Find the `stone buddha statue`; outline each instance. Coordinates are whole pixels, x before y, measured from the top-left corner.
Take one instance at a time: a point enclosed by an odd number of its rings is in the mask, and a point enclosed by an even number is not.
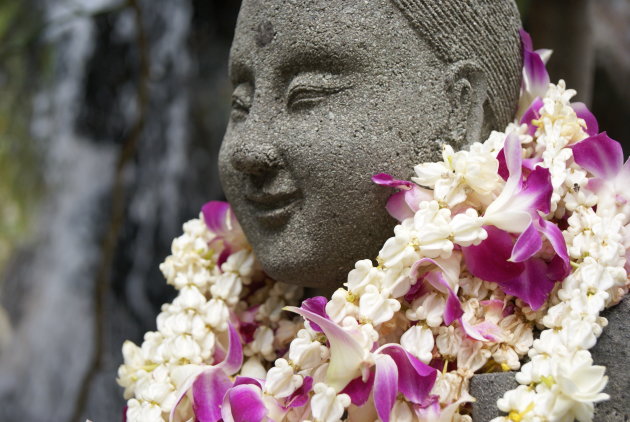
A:
[[[372,183],[372,175],[386,172],[401,180],[410,178],[415,164],[437,159],[445,142],[459,149],[472,142],[485,140],[492,129],[503,130],[512,119],[518,102],[522,67],[519,14],[513,0],[483,0],[451,1],[429,0],[244,0],[239,16],[230,58],[230,76],[233,84],[232,111],[220,154],[220,173],[225,193],[265,272],[278,281],[305,286],[327,294],[342,284],[357,260],[376,257],[385,240],[390,237],[396,222],[384,208],[392,190]],[[492,381],[495,395],[487,398],[478,383],[471,385],[482,406],[496,407],[496,399],[513,381],[513,373]],[[488,420],[494,415],[480,414],[476,420]]]
[[[395,222],[384,208],[391,190],[375,185],[370,178],[381,171],[402,179],[410,177],[416,164],[437,158],[444,142],[458,146],[484,139],[492,129],[503,129],[512,118],[518,99],[521,76],[520,18],[513,0],[489,0],[460,2],[393,0],[345,1],[244,0],[231,49],[230,74],[234,89],[232,113],[219,158],[221,177],[226,196],[266,272],[276,280],[329,290],[341,285],[357,260],[376,256],[384,241],[391,236]]]

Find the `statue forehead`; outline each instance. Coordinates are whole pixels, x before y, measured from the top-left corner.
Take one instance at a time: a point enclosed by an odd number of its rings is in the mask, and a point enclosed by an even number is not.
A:
[[[377,53],[379,48],[386,52],[385,46],[398,45],[419,38],[404,17],[389,0],[370,0],[369,2],[353,0],[311,0],[307,2],[291,0],[244,0],[237,24],[236,33],[232,48],[232,56],[241,59],[258,54],[273,55],[317,49],[360,50],[364,52]]]

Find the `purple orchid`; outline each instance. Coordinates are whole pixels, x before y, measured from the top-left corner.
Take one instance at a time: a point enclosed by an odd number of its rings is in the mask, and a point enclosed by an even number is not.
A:
[[[223,422],[262,422],[271,421],[268,417],[268,410],[263,398],[262,389],[262,383],[258,380],[247,377],[237,377],[232,387],[225,391],[222,403],[220,407],[221,418]]]
[[[535,167],[524,181],[522,152],[518,135],[512,134],[507,137],[503,151],[509,176],[502,192],[488,207],[483,217],[488,238],[479,245],[462,248],[469,271],[474,275],[484,280],[498,283],[506,293],[516,296],[527,303],[534,309],[538,309],[545,301],[555,282],[564,279],[570,272],[569,259],[565,242],[560,229],[553,223],[542,218],[540,213],[549,214],[552,189],[549,170],[542,167]],[[549,242],[555,253],[552,261],[548,262],[534,256],[543,248],[543,238]],[[512,233],[519,235],[515,242]]]
[[[228,324],[228,334],[229,344],[223,360],[219,363],[209,367],[195,376],[191,376],[181,389],[177,403],[172,409],[169,420],[171,422],[183,422],[178,413],[178,408],[185,396],[190,392],[192,393],[192,406],[197,422],[216,422],[222,419],[221,410],[225,394],[234,385],[229,377],[238,371],[242,367],[243,357],[241,342],[238,333],[232,324]]]
[[[585,131],[589,136],[593,136],[599,134],[599,127],[597,119],[595,117],[585,104],[580,102],[570,104],[575,112],[578,118],[583,119],[586,125]]]
[[[515,233],[522,233],[531,225],[533,220],[539,216],[538,211],[546,214],[550,212],[550,202],[553,189],[549,170],[542,167],[535,167],[524,182],[523,178],[522,167],[523,162],[521,144],[517,134],[509,134],[506,139],[503,151],[509,175],[505,186],[500,194],[488,207],[483,216],[485,224],[493,225],[503,230]]]
[[[220,201],[210,201],[202,206],[202,214],[206,225],[210,231],[217,236],[210,242],[209,246],[221,251],[217,261],[220,267],[230,254],[243,248],[246,243],[244,235],[232,211],[229,203]]]
[[[428,284],[436,290],[447,295],[446,305],[443,317],[445,325],[451,325],[454,321],[458,321],[465,333],[470,337],[479,341],[496,341],[496,336],[499,330],[495,323],[485,322],[476,325],[472,325],[464,318],[464,311],[461,303],[455,291],[451,286],[459,276],[459,265],[457,265],[457,272],[454,279],[452,268],[449,269],[449,265],[429,258],[423,258],[415,263],[412,268],[411,273],[412,277],[421,279],[425,285]],[[449,277],[452,281],[447,281],[446,277]]]
[[[578,143],[573,146],[574,161],[594,176],[589,182],[588,187],[598,195],[599,199],[598,209],[606,209],[616,213],[625,208],[630,212],[630,189],[627,184],[630,179],[630,159],[625,162],[621,145],[609,137],[606,132],[588,138]]]
[[[521,28],[520,33],[523,51],[523,77],[521,87],[521,99],[518,116],[522,116],[536,98],[544,96],[548,88],[550,81],[549,75],[546,69],[545,64],[551,54],[551,50],[533,50],[533,44],[530,35]]]
[[[364,349],[354,337],[352,332],[320,314],[301,308],[288,307],[287,310],[300,314],[312,324],[317,324],[325,334],[330,344],[330,359],[326,377],[326,384],[338,391],[343,391],[348,394],[354,404],[362,404],[366,402],[371,390],[378,416],[385,422],[389,422],[390,414],[395,402],[397,394],[402,393],[411,403],[423,403],[429,395],[437,375],[436,370],[425,364],[397,344],[386,344],[371,352]]]
[[[485,227],[489,237],[479,245],[463,248],[466,264],[471,274],[484,280],[497,283],[505,293],[519,298],[529,305],[533,310],[540,308],[553,288],[555,282],[564,279],[570,271],[568,255],[565,242],[559,229],[555,225],[540,218],[539,225],[557,254],[549,263],[533,255],[543,246],[538,229],[528,229],[515,243],[514,236],[507,232],[492,226]]]
[[[377,184],[383,186],[399,189],[401,191],[392,195],[388,200],[386,208],[390,215],[399,221],[412,217],[419,208],[419,204],[423,201],[434,199],[431,191],[420,187],[412,182],[394,179],[391,175],[385,173],[381,173],[372,177],[372,181]]]

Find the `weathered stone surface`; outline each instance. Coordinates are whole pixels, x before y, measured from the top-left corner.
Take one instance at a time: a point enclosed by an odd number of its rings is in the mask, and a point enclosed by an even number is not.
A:
[[[595,414],[594,422],[626,422],[630,420],[630,410],[628,404],[630,385],[630,354],[627,349],[630,342],[630,331],[628,327],[628,319],[630,315],[630,298],[626,297],[620,304],[607,310],[603,314],[609,322],[597,344],[591,351],[596,364],[606,366],[609,379],[605,392],[611,396],[610,400],[597,404]],[[474,376],[470,386],[471,394],[478,399],[473,405],[473,421],[478,422],[485,422],[503,414],[496,408],[496,402],[505,392],[518,386],[513,372],[502,373],[482,374]]]
[[[473,421],[477,422],[488,421],[496,417],[504,415],[496,406],[496,402],[505,392],[515,388],[519,385],[514,378],[514,372],[509,372],[505,373],[495,373],[481,374],[473,376],[470,385],[470,393],[478,400],[473,405]]]

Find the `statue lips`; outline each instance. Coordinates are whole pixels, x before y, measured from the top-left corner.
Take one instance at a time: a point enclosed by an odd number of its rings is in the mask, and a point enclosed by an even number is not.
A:
[[[246,193],[245,197],[252,208],[256,217],[263,225],[274,226],[278,226],[284,224],[288,219],[302,198],[300,190],[293,190],[291,191],[282,191],[270,193],[262,191],[250,192]]]

